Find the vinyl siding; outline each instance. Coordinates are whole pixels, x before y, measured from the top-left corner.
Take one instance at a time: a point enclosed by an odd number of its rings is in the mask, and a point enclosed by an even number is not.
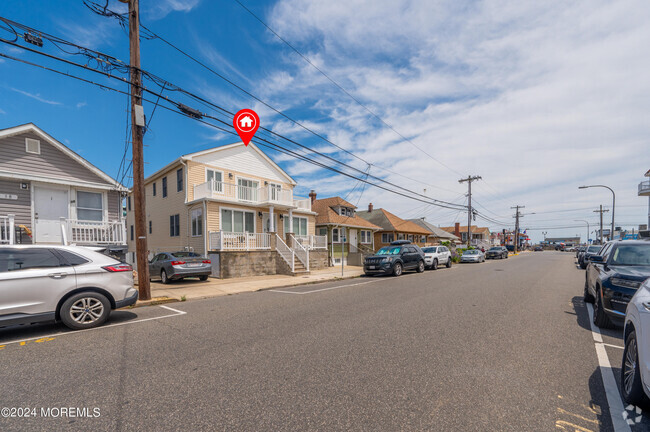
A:
[[[31,132],[21,134],[0,139],[0,171],[6,171],[50,177],[57,180],[79,181],[108,184],[106,181],[37,135]],[[40,154],[26,153],[25,138],[30,138],[40,141]]]
[[[16,200],[6,199],[0,198],[0,215],[5,216],[9,214],[15,214],[15,224],[17,225],[21,224],[26,226],[31,229],[31,188],[26,190],[21,189],[21,182],[9,180],[0,179],[0,194],[8,194],[15,195],[19,198]]]

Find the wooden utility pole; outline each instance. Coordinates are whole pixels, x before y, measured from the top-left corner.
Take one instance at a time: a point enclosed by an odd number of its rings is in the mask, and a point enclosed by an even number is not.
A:
[[[467,238],[467,248],[470,248],[471,244],[471,227],[472,215],[471,192],[471,185],[472,181],[476,181],[481,179],[481,176],[468,176],[467,178],[461,179],[460,178],[459,183],[468,182],[468,215]]]
[[[148,301],[151,297],[148,262],[148,254],[146,224],[146,202],[144,180],[143,139],[144,115],[142,106],[140,58],[139,21],[139,5],[138,0],[129,0],[129,24],[130,58],[131,106],[132,141],[133,190],[135,238],[139,293],[139,299]]]
[[[518,205],[510,208],[515,209],[516,209],[516,213],[514,217],[516,218],[515,228],[514,241],[514,252],[516,255],[518,251],[519,231],[519,219],[521,215],[518,209],[525,208],[525,206],[522,206]]]
[[[604,212],[608,212],[610,210],[603,210],[602,206],[601,204],[599,210],[594,210],[594,212],[599,213],[600,219],[600,243],[602,246],[603,242],[603,214]],[[612,237],[612,233],[610,233],[610,240]]]

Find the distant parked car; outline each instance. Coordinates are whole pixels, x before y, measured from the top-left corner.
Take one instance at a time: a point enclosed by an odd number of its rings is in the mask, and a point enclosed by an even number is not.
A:
[[[568,252],[576,252],[577,250],[578,249],[574,246],[565,246],[563,250],[563,251]]]
[[[650,398],[650,277],[641,286],[632,298],[627,307],[626,311],[624,337],[625,344],[621,369],[621,393],[626,403],[641,406]]]
[[[417,245],[409,243],[405,244],[392,245],[382,248],[374,255],[366,257],[364,261],[364,272],[366,275],[383,274],[391,274],[395,276],[400,276],[404,270],[409,270],[413,269],[420,273],[425,271],[425,255]]]
[[[578,263],[582,269],[586,269],[589,259],[593,256],[598,254],[602,247],[601,245],[591,245],[586,247],[584,251],[578,255]]]
[[[534,249],[535,253],[537,251],[542,251],[544,250],[542,246],[535,246]]]
[[[508,250],[503,246],[497,246],[490,248],[485,254],[485,258],[488,259],[497,259],[495,258],[503,259],[507,259],[508,257]]]
[[[461,263],[470,262],[475,262],[479,263],[485,261],[485,255],[479,250],[473,249],[469,249],[464,251],[461,257],[460,261]]]
[[[580,246],[576,248],[576,258],[579,258],[580,254],[584,252],[587,246]]]
[[[59,321],[73,329],[87,329],[102,325],[108,318],[111,310],[131,305],[137,301],[138,291],[134,288],[132,267],[115,259],[83,247],[49,245],[45,246],[25,245],[0,246],[0,327],[52,321]]]
[[[625,317],[626,306],[644,280],[650,277],[650,241],[626,240],[616,240],[605,244],[599,254],[591,257],[587,267],[584,291],[584,301],[594,303],[594,324],[603,328],[609,328],[616,324],[622,324]]]
[[[445,264],[447,268],[450,268],[452,265],[451,253],[447,247],[443,246],[433,246],[421,248],[425,258],[425,266],[430,269],[435,270],[438,268],[438,265]]]
[[[181,251],[182,252],[159,253],[149,262],[150,276],[152,278],[160,277],[162,283],[167,284],[173,280],[179,280],[188,277],[197,277],[202,281],[207,280],[212,271],[211,260],[193,252]]]

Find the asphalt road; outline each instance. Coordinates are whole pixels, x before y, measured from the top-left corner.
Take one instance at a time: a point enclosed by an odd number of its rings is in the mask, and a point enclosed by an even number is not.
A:
[[[540,252],[479,264],[468,264],[399,277],[367,278],[171,304],[169,309],[156,306],[117,312],[105,328],[75,333],[54,325],[0,330],[0,407],[36,408],[36,418],[0,418],[0,430],[255,431],[361,430],[506,431],[614,431],[586,307],[582,300],[584,272],[576,268],[572,253]],[[617,377],[622,351],[621,331],[603,332],[608,356]],[[86,408],[83,418],[60,414],[60,408]],[[646,412],[632,431],[650,430]],[[41,408],[50,408],[49,417],[42,417]]]

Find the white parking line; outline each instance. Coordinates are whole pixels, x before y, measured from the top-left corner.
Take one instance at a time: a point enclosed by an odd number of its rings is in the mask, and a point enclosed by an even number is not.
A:
[[[356,283],[352,284],[342,285],[314,290],[302,292],[289,291],[283,290],[278,290],[272,289],[268,291],[273,292],[288,294],[294,294],[301,295],[308,294],[325,291],[348,287],[354,286],[363,285],[375,282],[379,282],[381,280],[376,280]]]
[[[617,346],[603,343],[602,336],[599,329],[593,323],[593,307],[590,303],[586,303],[592,335],[594,340],[601,374],[608,404],[612,423],[615,432],[628,432],[632,430],[623,417],[625,410],[619,390],[605,349],[605,345],[621,348]]]
[[[0,345],[7,345],[36,340],[44,338],[65,336],[66,335],[71,335],[97,330],[126,325],[167,318],[183,315],[188,313],[183,311],[177,310],[167,306],[159,305],[162,308],[175,312],[174,314],[164,315],[164,316],[148,318],[106,325],[89,329],[72,331],[61,332],[24,339],[0,343]]]

